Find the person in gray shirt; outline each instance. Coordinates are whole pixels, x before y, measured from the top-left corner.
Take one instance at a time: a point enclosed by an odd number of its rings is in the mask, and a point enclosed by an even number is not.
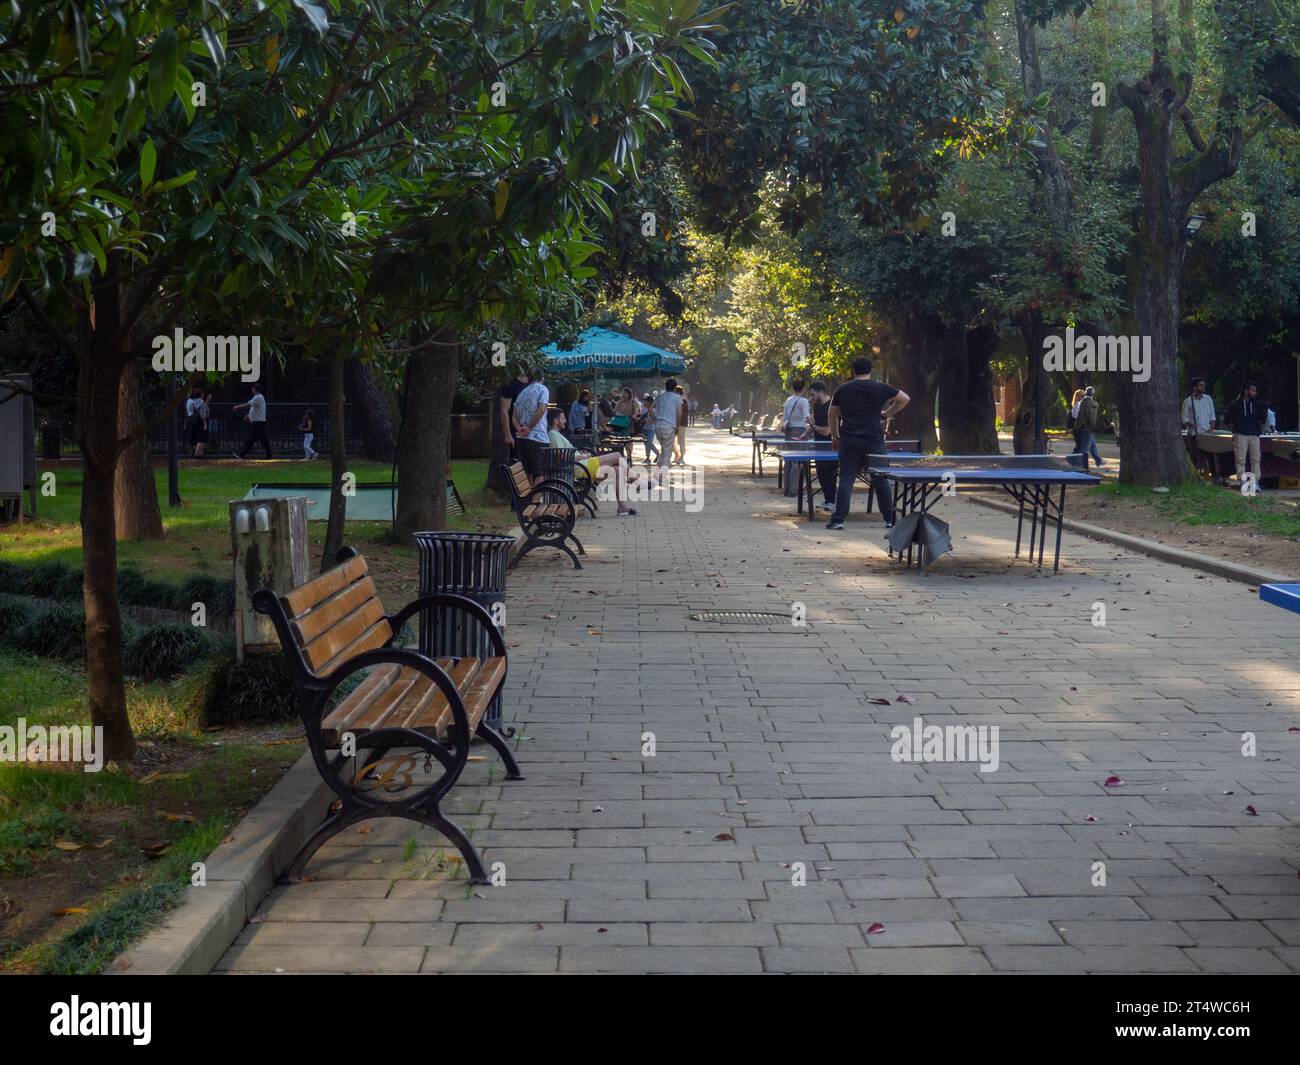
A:
[[[671,465],[673,444],[676,436],[682,408],[685,401],[683,396],[676,391],[677,383],[674,378],[669,378],[665,383],[665,391],[654,399],[653,414],[656,435],[660,448],[658,463],[661,467]]]

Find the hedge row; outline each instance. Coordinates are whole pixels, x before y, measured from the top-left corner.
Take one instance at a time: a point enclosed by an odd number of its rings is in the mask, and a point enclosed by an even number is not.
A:
[[[85,657],[84,616],[82,609],[62,604],[47,608],[10,596],[0,596],[0,642],[32,655],[77,662]],[[170,679],[178,676],[198,658],[214,652],[221,641],[200,628],[178,624],[134,625],[123,622],[123,668],[127,674],[144,679]]]
[[[184,675],[181,698],[191,719],[207,726],[235,726],[292,720],[297,714],[294,689],[282,654],[253,654],[238,663],[230,640],[185,624],[156,624],[142,627],[123,622],[123,667],[126,674],[145,680],[168,680]],[[62,604],[47,608],[14,596],[0,594],[0,646],[7,645],[28,654],[78,663],[85,657],[84,616],[80,608]]]
[[[223,580],[208,574],[191,574],[178,583],[152,579],[136,567],[124,566],[118,572],[119,599],[125,604],[170,609],[188,614],[196,601],[205,604],[209,621],[230,619],[234,611],[234,589],[232,580]],[[0,593],[37,596],[64,601],[80,601],[82,596],[82,569],[61,562],[45,561],[30,566],[0,561]]]

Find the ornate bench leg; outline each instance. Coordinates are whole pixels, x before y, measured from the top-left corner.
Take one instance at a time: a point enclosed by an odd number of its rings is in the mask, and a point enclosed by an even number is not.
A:
[[[338,812],[329,816],[325,820],[302,847],[292,861],[289,867],[279,878],[281,883],[300,883],[305,866],[321,846],[331,838],[351,825],[372,817],[373,813],[363,807],[355,806],[343,799],[343,808]]]
[[[507,770],[507,780],[521,780],[525,779],[520,772],[517,764],[505,740],[497,730],[487,725],[485,721],[481,721],[476,730],[476,734],[488,742],[500,756]]]
[[[576,547],[579,554],[586,554],[585,549],[571,529],[564,537],[565,540],[571,540]]]

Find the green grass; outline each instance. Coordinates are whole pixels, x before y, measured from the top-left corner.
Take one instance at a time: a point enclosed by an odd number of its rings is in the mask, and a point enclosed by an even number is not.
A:
[[[119,566],[138,564],[153,576],[175,578],[196,573],[212,573],[225,577],[229,572],[229,501],[242,498],[253,483],[329,482],[329,462],[274,461],[238,464],[218,459],[206,464],[182,464],[179,489],[185,506],[167,507],[167,473],[164,466],[154,470],[167,538],[163,550],[152,541],[119,541]],[[83,471],[78,465],[51,465],[56,477],[55,495],[38,499],[39,521],[0,529],[0,557],[27,565],[56,561],[77,567],[81,565],[80,512]],[[510,508],[486,492],[487,459],[453,461],[451,471],[467,513],[448,517],[447,528],[464,531],[491,530],[514,527]],[[350,543],[371,545],[390,543],[391,528],[388,522],[347,522],[345,540]],[[359,482],[389,480],[390,465],[356,459],[348,464]],[[309,522],[309,538],[314,548],[323,544],[326,522]]]
[[[1154,493],[1147,487],[1125,485],[1109,482],[1090,490],[1090,495],[1137,501],[1149,506],[1158,514],[1174,523],[1189,525],[1243,525],[1267,534],[1291,538],[1300,538],[1300,508],[1263,493],[1252,498],[1233,490],[1197,482],[1189,482],[1172,487],[1168,493]]]

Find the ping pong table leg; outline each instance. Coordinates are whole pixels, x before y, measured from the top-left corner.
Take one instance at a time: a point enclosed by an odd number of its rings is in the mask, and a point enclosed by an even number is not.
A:
[[[752,440],[751,459],[751,477],[753,477],[755,473],[756,464],[758,453],[758,449],[757,440]]]
[[[1057,514],[1057,531],[1054,560],[1053,573],[1059,572],[1059,560],[1062,536],[1063,518],[1066,493],[1066,487],[1063,483],[1060,487],[1060,493]]]
[[[1042,568],[1045,543],[1051,517],[1051,487],[1045,484],[1041,487],[1042,497],[1042,525],[1039,549],[1038,568]]]
[[[1023,488],[1018,485],[1013,494],[1017,501],[1018,505],[1018,512],[1017,531],[1015,551],[1015,557],[1019,559],[1021,551],[1023,522],[1024,516],[1024,507],[1025,501]]]
[[[1028,554],[1029,562],[1033,562],[1040,533],[1040,521],[1041,501],[1037,485],[1031,486],[1027,485],[1025,490],[1031,501],[1031,535]]]

